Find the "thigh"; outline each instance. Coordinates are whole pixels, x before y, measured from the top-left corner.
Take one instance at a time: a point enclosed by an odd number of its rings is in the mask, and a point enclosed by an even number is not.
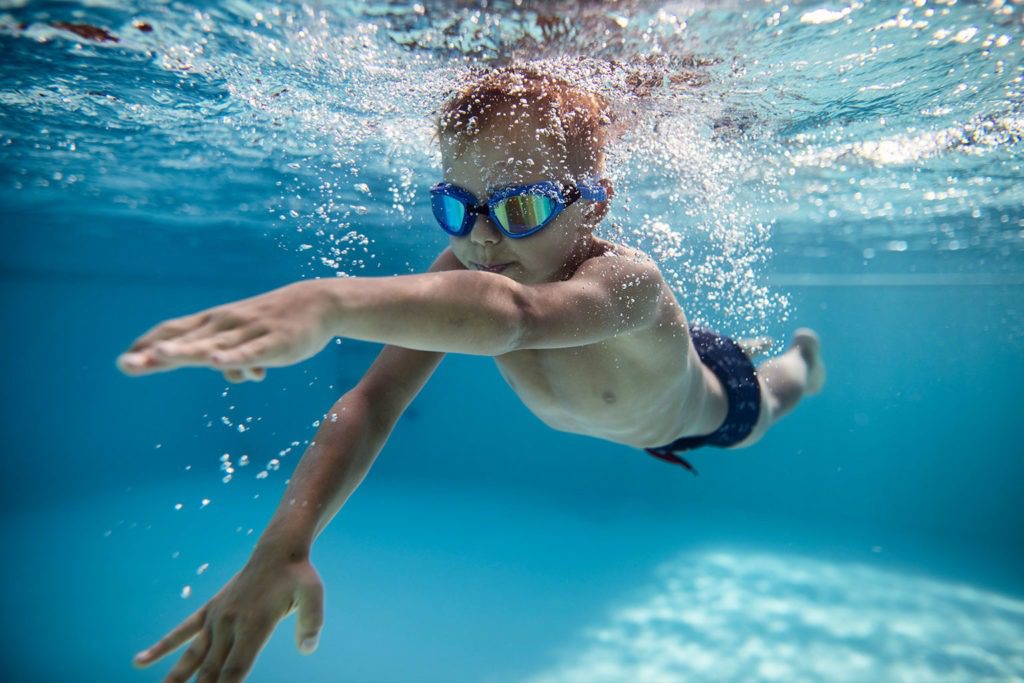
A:
[[[761,401],[757,420],[750,434],[746,438],[729,448],[744,448],[753,445],[759,441],[774,422],[776,413],[775,405],[776,401],[766,385],[764,378],[758,375],[757,380],[759,385]]]

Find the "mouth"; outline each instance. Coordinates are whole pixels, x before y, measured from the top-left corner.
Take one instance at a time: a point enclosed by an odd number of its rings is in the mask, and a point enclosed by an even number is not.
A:
[[[502,273],[507,267],[511,265],[511,262],[507,263],[483,264],[471,262],[471,266],[475,270],[494,273]]]

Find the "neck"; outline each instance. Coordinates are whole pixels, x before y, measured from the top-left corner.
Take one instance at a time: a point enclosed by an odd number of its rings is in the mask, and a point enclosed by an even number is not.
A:
[[[567,280],[571,278],[583,262],[596,255],[603,252],[604,248],[599,240],[594,237],[592,233],[587,232],[585,236],[578,240],[568,255],[562,270],[559,275],[559,280]]]

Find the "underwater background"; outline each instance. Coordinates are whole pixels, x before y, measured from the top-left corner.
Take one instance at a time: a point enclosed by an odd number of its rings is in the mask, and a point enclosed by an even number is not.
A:
[[[732,335],[769,334],[779,351],[797,325],[820,332],[829,382],[752,449],[693,453],[699,478],[624,446],[552,431],[527,412],[485,357],[449,356],[400,422],[369,475],[314,546],[312,559],[326,586],[326,623],[317,653],[305,658],[294,647],[294,616],[281,623],[250,674],[251,681],[1011,681],[1024,680],[1024,450],[1020,443],[1024,348],[1023,5],[1012,2],[354,2],[343,4],[0,1],[0,364],[5,450],[0,487],[0,537],[8,553],[0,569],[0,679],[16,681],[159,681],[177,657],[137,671],[130,659],[200,607],[242,566],[330,404],[357,382],[380,348],[344,339],[302,365],[270,371],[264,383],[235,385],[204,369],[129,379],[114,368],[116,354],[159,321],[312,277],[385,276],[425,270],[447,241],[431,218],[426,190],[440,175],[430,116],[477,68],[526,60],[606,95],[616,112],[608,172],[618,190],[604,236],[642,247],[658,259],[689,317]]]

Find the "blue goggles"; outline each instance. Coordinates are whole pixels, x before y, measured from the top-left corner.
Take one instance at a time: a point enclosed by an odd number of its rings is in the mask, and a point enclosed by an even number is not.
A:
[[[497,191],[489,196],[485,204],[481,204],[473,194],[461,187],[447,183],[436,184],[430,189],[433,213],[439,224],[448,234],[459,237],[467,235],[472,229],[477,215],[487,215],[503,234],[512,239],[522,238],[534,234],[552,222],[564,209],[580,199],[598,202],[607,201],[606,189],[596,182],[588,181],[565,185],[550,181],[541,181],[530,185],[508,187]]]

